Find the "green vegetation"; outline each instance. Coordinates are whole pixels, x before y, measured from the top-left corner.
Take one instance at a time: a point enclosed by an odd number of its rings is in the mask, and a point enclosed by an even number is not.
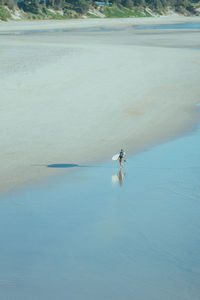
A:
[[[197,9],[200,5],[200,0],[107,0],[103,1],[85,0],[0,0],[0,20],[6,21],[11,18],[11,11],[20,10],[21,18],[32,19],[58,19],[79,18],[86,15],[89,18],[97,18],[97,15],[89,13],[89,8],[91,11],[95,9],[103,14],[108,18],[115,18],[117,17],[122,18],[151,16],[147,8],[151,9],[153,13],[161,14],[165,14],[169,8],[179,13],[186,15],[197,15],[198,13]]]
[[[5,6],[10,9],[14,9],[16,6],[17,5],[15,1],[13,0],[0,0],[0,6]]]
[[[137,9],[133,8],[128,8],[121,5],[113,5],[110,7],[103,7],[101,10],[102,13],[108,18],[117,18],[115,17],[121,18],[138,17],[143,17],[147,14],[143,13]]]
[[[10,17],[11,19],[11,15],[8,9],[1,5],[0,8],[0,20],[5,21],[7,21]]]
[[[45,7],[42,8],[43,15],[45,15],[47,19],[54,19],[59,20],[64,19],[64,16],[55,11],[51,11],[49,10]]]

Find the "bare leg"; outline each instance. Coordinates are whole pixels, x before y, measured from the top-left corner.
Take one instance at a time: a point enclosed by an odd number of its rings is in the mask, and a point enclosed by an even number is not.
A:
[[[120,170],[123,166],[122,161],[124,159],[120,158],[119,160],[120,164]]]

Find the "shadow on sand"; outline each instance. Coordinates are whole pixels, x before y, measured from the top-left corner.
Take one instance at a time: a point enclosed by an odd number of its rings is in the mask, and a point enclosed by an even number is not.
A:
[[[57,163],[55,164],[33,164],[30,166],[38,167],[43,166],[41,167],[54,168],[75,168],[73,167],[82,168],[95,168],[99,167],[98,168],[102,166],[94,165],[96,166],[88,165],[82,165],[71,163],[63,163],[59,164]]]
[[[67,168],[78,167],[82,167],[80,165],[76,164],[48,164],[50,165],[46,165],[46,167],[51,168]]]

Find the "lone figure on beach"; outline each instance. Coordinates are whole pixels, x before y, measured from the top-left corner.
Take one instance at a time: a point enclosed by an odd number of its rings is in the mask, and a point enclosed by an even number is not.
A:
[[[120,168],[123,166],[122,161],[126,159],[123,158],[125,157],[125,153],[123,149],[121,149],[119,156],[119,157]]]

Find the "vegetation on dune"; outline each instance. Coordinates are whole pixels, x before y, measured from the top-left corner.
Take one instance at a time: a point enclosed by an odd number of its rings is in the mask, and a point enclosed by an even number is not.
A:
[[[10,17],[11,19],[11,15],[8,9],[5,7],[1,5],[0,8],[0,20],[5,21],[7,21]]]
[[[101,10],[102,13],[108,18],[116,18],[116,17],[120,18],[139,17],[149,16],[149,14],[144,12],[142,12],[136,8],[132,7],[131,8],[125,7],[121,5],[114,5],[114,4],[110,7],[103,7]]]
[[[136,17],[151,16],[149,9],[154,13],[159,14],[165,14],[169,9],[173,9],[176,12],[187,15],[197,15],[200,4],[200,0],[107,0],[103,1],[85,0],[0,0],[0,20],[6,21],[12,17],[11,12],[18,10],[21,14],[23,16],[28,19],[55,19],[78,18],[84,16],[92,18],[102,16],[102,14],[106,17],[110,18],[117,17]]]

